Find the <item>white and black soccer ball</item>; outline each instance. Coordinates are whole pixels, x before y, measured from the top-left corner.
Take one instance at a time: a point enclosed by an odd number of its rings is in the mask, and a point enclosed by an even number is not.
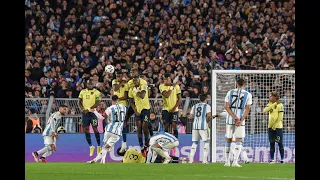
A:
[[[109,73],[113,73],[115,70],[114,66],[112,65],[107,65],[105,68],[105,72]]]

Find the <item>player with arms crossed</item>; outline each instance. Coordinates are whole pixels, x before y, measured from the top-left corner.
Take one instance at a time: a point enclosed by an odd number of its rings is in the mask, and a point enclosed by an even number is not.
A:
[[[169,155],[168,151],[176,147],[178,147],[179,143],[178,139],[174,136],[173,135],[166,132],[162,132],[155,135],[150,138],[149,147],[146,163],[154,163],[158,155],[165,158],[164,162],[162,163],[166,164],[170,163],[172,161],[172,157],[170,156]]]
[[[44,143],[45,147],[37,151],[32,153],[32,157],[33,156],[35,161],[38,162],[39,160],[38,158],[40,154],[43,154],[41,158],[40,156],[40,161],[46,163],[46,157],[50,156],[55,150],[56,152],[56,139],[60,138],[59,137],[57,133],[57,128],[58,128],[61,121],[61,116],[65,115],[66,114],[68,109],[66,105],[62,105],[59,107],[59,111],[56,112],[51,115],[47,121],[46,127],[45,128],[42,134],[43,135]]]
[[[134,87],[129,89],[129,95],[131,107],[132,107],[135,113],[135,117],[137,129],[138,138],[139,144],[141,148],[141,153],[145,154],[144,155],[145,157],[146,150],[146,146],[148,146],[149,142],[149,130],[148,126],[150,117],[150,106],[148,94],[148,86],[144,84],[141,84],[141,78],[133,78]],[[144,132],[145,143],[145,147],[143,144],[142,139],[142,131]]]
[[[93,160],[86,162],[89,163],[94,163],[101,159],[101,163],[105,164],[105,158],[108,151],[110,152],[112,149],[115,143],[119,140],[122,135],[123,126],[126,112],[127,110],[125,106],[121,104],[118,103],[118,96],[113,94],[112,99],[112,106],[111,106],[106,109],[106,118],[108,119],[108,123],[105,129],[104,137],[103,141],[104,145],[101,152],[97,154],[97,155]]]
[[[211,107],[207,102],[207,95],[201,93],[200,98],[200,103],[198,103],[191,108],[190,115],[189,119],[193,119],[192,132],[192,140],[193,144],[192,144],[190,152],[189,163],[193,163],[194,157],[196,151],[197,145],[201,136],[201,139],[204,143],[204,152],[202,164],[207,164],[208,162],[207,158],[209,153],[209,140],[208,136],[209,136],[208,130],[211,124],[211,119],[219,116],[211,116]]]
[[[280,153],[281,160],[279,161],[284,164],[284,156],[283,135],[283,119],[284,111],[283,104],[279,101],[280,97],[279,93],[277,92],[272,92],[269,98],[269,102],[263,111],[265,115],[269,113],[268,130],[269,139],[270,145],[270,158],[271,158],[270,162],[271,164],[275,163],[274,157],[275,151],[275,141],[278,144]]]
[[[90,149],[90,156],[92,156],[94,152],[95,147],[92,145],[90,132],[89,131],[89,127],[91,123],[95,135],[98,146],[97,147],[97,154],[99,154],[101,150],[100,141],[100,135],[98,129],[97,130],[98,125],[98,121],[96,116],[94,113],[95,109],[99,104],[101,99],[100,94],[100,93],[96,88],[95,90],[93,82],[91,79],[87,81],[87,88],[82,90],[81,91],[79,95],[78,106],[82,112],[82,124],[86,139]]]
[[[119,98],[119,104],[121,104],[127,107],[128,107],[128,110],[125,118],[122,135],[123,136],[122,147],[121,152],[125,150],[126,148],[126,135],[128,132],[128,127],[126,126],[127,122],[129,119],[134,113],[133,109],[131,108],[127,101],[128,97],[128,95],[129,87],[125,77],[122,76],[122,72],[120,71],[116,71],[116,80],[115,78],[112,82],[112,86],[114,93],[115,96],[116,94]],[[129,105],[129,107],[127,106]]]
[[[242,140],[245,136],[245,119],[250,111],[250,107],[252,103],[252,94],[244,90],[245,84],[244,79],[238,79],[236,83],[236,89],[233,89],[228,92],[225,98],[225,103],[224,107],[228,113],[226,119],[226,145],[225,149],[226,155],[225,154],[226,161],[225,166],[230,166],[230,161],[229,156],[230,148],[233,136],[234,134],[235,138],[235,144],[234,159],[232,165],[234,167],[243,167],[238,164],[239,155],[242,149]]]
[[[165,126],[165,132],[168,132],[169,124],[172,124],[173,131],[176,138],[178,138],[177,122],[178,118],[178,107],[181,101],[181,93],[180,86],[176,84],[172,83],[172,81],[170,77],[170,74],[164,74],[163,77],[164,83],[159,85],[160,92],[162,96],[163,102],[162,118],[164,122]]]

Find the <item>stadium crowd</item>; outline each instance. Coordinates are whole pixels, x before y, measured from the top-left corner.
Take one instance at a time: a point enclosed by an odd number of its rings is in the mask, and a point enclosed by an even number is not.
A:
[[[104,72],[104,67],[109,64],[115,65],[116,70],[121,70],[125,75],[133,67],[139,68],[140,74],[148,83],[150,90],[149,96],[153,98],[161,97],[158,87],[165,72],[170,72],[175,82],[180,85],[183,97],[197,98],[201,92],[210,95],[210,69],[224,69],[247,70],[251,69],[266,70],[277,70],[295,69],[295,0],[232,0],[128,0],[124,1],[118,0],[26,0],[25,17],[25,97],[48,97],[52,95],[58,98],[77,98],[81,90],[85,88],[85,81],[90,78],[94,80],[96,88],[102,92],[103,97],[108,97],[112,94],[111,83],[114,75]]]

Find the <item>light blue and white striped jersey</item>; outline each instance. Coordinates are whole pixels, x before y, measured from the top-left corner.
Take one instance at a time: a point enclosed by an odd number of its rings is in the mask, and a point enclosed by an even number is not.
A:
[[[105,128],[105,131],[121,136],[122,136],[123,123],[124,123],[126,112],[127,110],[125,106],[117,103],[107,108],[105,112],[106,112],[108,123]]]
[[[152,137],[151,138],[155,140],[153,142],[158,143],[169,143],[174,142],[179,140],[173,135],[169,133],[165,132],[159,132],[159,133],[155,135]],[[150,142],[152,142],[151,139],[150,138]],[[151,145],[153,145],[152,143]]]
[[[61,113],[58,111],[52,114],[51,115],[47,121],[46,126],[42,134],[44,136],[52,136],[52,133],[57,133],[57,128],[58,128],[61,121],[61,117],[62,117]]]
[[[225,98],[225,102],[228,102],[230,108],[236,116],[240,119],[241,119],[245,111],[246,106],[252,104],[252,94],[245,90],[241,88],[235,88],[237,89],[233,89],[228,92]],[[231,125],[235,124],[235,122],[231,115],[228,112],[226,119],[226,124],[231,124]],[[243,121],[242,125],[245,125],[245,121]]]
[[[192,129],[197,130],[206,130],[208,129],[207,118],[207,113],[210,113],[211,111],[211,106],[205,103],[200,102],[193,106],[190,112],[190,114],[193,114],[194,116],[193,126]]]

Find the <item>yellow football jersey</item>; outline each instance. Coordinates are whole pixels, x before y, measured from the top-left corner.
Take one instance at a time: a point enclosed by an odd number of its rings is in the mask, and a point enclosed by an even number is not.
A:
[[[117,97],[120,98],[124,97],[125,93],[125,92],[129,90],[128,85],[128,83],[125,83],[123,87],[120,87],[118,91],[114,91],[114,95],[115,95],[119,96]],[[127,106],[127,100],[119,100],[119,104],[121,104],[125,106]],[[112,81],[112,85],[116,84],[120,84],[120,82],[119,82],[115,79]]]
[[[277,104],[276,102],[274,103],[269,102],[267,105],[268,106],[264,108],[264,113],[268,112],[269,114],[268,128],[276,129],[277,128],[283,128],[283,117],[284,111],[283,104],[281,103]]]
[[[137,92],[135,92],[134,93],[133,88],[130,88],[129,90],[128,97],[134,99],[134,102],[138,112],[139,112],[140,114],[143,109],[149,110],[150,109],[150,105],[148,92],[148,86],[146,85],[142,85],[141,87],[141,85],[137,88],[138,90],[136,91],[140,92],[144,90],[146,91],[145,97],[143,99],[137,96]]]
[[[123,163],[145,163],[146,160],[145,157],[141,156],[143,155],[137,151],[133,148],[129,148],[124,155],[123,159]]]
[[[167,98],[165,98],[162,94],[163,104],[163,110],[167,110],[168,111],[172,109],[175,105],[178,100],[178,95],[181,94],[181,90],[179,85],[176,84],[169,97]],[[171,90],[170,89],[171,86],[166,86],[165,84],[161,84],[160,83],[159,88],[161,94],[165,91]],[[175,111],[173,112],[178,112],[178,106]]]
[[[95,104],[96,100],[101,100],[100,91],[96,89],[91,90],[85,89],[81,90],[81,91],[79,95],[79,98],[82,99],[83,106],[85,110],[89,110],[91,106],[92,107]]]

